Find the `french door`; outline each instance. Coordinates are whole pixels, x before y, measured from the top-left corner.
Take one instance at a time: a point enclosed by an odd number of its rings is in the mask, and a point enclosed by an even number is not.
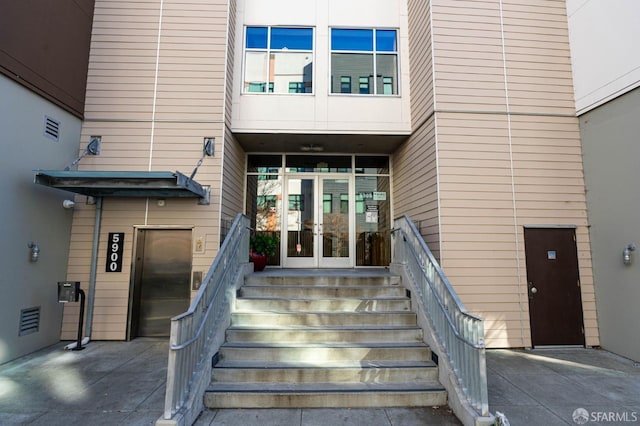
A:
[[[352,236],[353,225],[354,191],[353,178],[349,176],[306,175],[290,175],[285,178],[284,193],[283,237],[281,247],[283,252],[281,254],[285,267],[297,267],[320,268],[334,267],[338,268],[353,267],[354,263]]]

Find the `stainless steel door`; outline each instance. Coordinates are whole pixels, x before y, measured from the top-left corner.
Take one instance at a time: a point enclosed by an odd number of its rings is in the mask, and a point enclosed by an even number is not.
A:
[[[130,338],[141,336],[152,337],[170,336],[170,319],[175,316],[187,310],[190,302],[191,246],[191,230],[162,230],[140,229],[137,233],[136,253],[130,326]]]

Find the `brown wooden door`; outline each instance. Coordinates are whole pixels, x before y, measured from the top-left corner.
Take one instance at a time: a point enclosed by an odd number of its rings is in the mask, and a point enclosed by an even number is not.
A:
[[[576,242],[574,229],[560,228],[525,228],[525,242],[531,333],[533,346],[556,345],[584,345],[583,317]]]

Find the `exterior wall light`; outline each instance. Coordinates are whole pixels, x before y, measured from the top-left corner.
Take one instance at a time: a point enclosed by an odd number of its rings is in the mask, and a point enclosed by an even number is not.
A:
[[[623,251],[623,261],[624,265],[631,265],[632,261],[631,256],[631,252],[635,251],[636,250],[636,246],[634,243],[630,243]]]
[[[37,242],[31,241],[28,243],[28,247],[30,250],[30,261],[33,262],[37,262],[39,258],[40,250],[40,248]]]

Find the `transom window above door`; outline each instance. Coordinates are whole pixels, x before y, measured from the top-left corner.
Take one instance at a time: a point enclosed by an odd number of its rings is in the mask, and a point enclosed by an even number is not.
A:
[[[365,29],[331,28],[331,93],[370,95],[398,95],[398,54],[397,31],[393,29]]]
[[[243,93],[274,93],[278,94],[291,93],[313,93],[313,28],[250,26],[245,29],[245,60],[243,84]]]

